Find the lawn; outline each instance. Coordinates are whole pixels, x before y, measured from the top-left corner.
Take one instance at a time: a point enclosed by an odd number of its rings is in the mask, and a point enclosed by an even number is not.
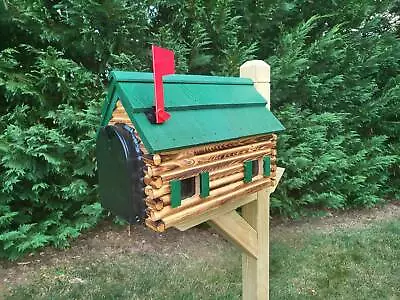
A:
[[[213,238],[208,244],[195,246],[189,251],[175,247],[169,251],[122,251],[112,254],[102,254],[74,259],[64,260],[56,265],[48,265],[35,269],[26,283],[13,285],[4,299],[201,299],[241,299],[241,264],[240,253],[229,244],[206,229],[201,229]],[[290,234],[279,234],[271,239],[270,276],[270,299],[400,299],[400,219],[395,219],[390,221],[378,222],[362,228],[352,228],[331,230],[295,232]]]

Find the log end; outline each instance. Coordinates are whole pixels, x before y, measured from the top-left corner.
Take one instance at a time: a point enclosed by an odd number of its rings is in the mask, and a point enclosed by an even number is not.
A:
[[[154,156],[153,154],[153,163],[157,166],[161,165],[161,156],[159,154],[155,154]]]

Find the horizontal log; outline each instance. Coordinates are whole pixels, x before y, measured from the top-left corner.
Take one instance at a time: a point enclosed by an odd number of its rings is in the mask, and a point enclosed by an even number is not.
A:
[[[164,204],[161,200],[157,199],[152,199],[148,197],[145,199],[145,203],[147,206],[148,207],[154,210],[159,211],[163,209],[164,208]]]
[[[162,163],[161,156],[158,154],[154,154],[153,157],[153,163],[157,166],[161,164]]]
[[[145,185],[150,185],[151,180],[152,180],[150,176],[146,175],[144,176],[144,180],[143,180]]]
[[[214,189],[223,185],[231,183],[237,181],[241,180],[244,176],[243,170],[244,168],[242,163],[237,165],[210,172],[210,189]],[[149,198],[154,199],[161,198],[160,200],[167,206],[170,202],[170,195],[169,197],[170,189],[169,184],[163,184],[158,188],[162,181],[160,177],[157,178],[159,184],[155,184],[151,182],[152,177],[146,176],[144,177],[145,189],[145,193]],[[276,160],[274,157],[271,161],[271,173],[270,177],[276,177]]]
[[[163,182],[167,182],[173,179],[182,179],[190,177],[206,171],[210,172],[219,168],[235,165],[242,163],[247,160],[252,160],[261,158],[267,155],[271,155],[271,151],[272,153],[276,150],[267,149],[265,150],[261,150],[243,154],[238,156],[231,157],[224,159],[209,162],[204,164],[183,169],[178,169],[170,171],[160,175]]]
[[[160,200],[165,204],[163,205],[168,205],[170,202],[170,189],[169,185],[164,185],[159,189],[155,189],[150,186],[146,186],[145,189],[145,193],[150,199],[154,199],[161,198]],[[217,179],[212,181],[210,179],[210,189],[214,189],[231,183],[239,181],[243,179],[244,175],[243,171],[236,174],[232,174],[232,175]]]
[[[160,187],[162,188],[156,189],[151,186],[146,186],[145,189],[145,194],[150,197],[148,198],[154,199],[159,198],[170,193],[170,189],[169,185],[164,185]]]
[[[210,180],[218,179],[219,178],[233,174],[239,171],[243,171],[243,164],[238,164],[232,166],[226,167],[212,171],[210,173]],[[162,177],[154,177],[158,180],[157,181],[158,184],[151,183],[152,178],[146,174],[145,179],[145,183],[146,185],[150,185],[155,188],[160,188],[164,185],[168,185],[168,182],[164,183],[161,178]]]
[[[112,116],[115,118],[129,118],[127,113],[126,112],[122,107],[122,109],[116,108],[113,112]]]
[[[128,122],[121,122],[117,120],[111,119],[108,124],[109,125],[114,125],[118,123],[128,124],[127,125],[129,126],[133,126],[132,123]]]
[[[145,222],[146,226],[153,230],[157,232],[164,232],[165,230],[165,225],[162,221],[156,222],[151,221],[150,219],[146,219]]]
[[[144,175],[146,185],[150,185],[156,188],[160,188],[163,184],[162,185],[162,181],[160,177],[150,177],[147,172],[148,165],[146,164],[143,168]]]
[[[116,123],[121,123],[128,124],[128,125],[132,124],[131,119],[130,121],[129,117],[111,117],[113,118],[109,121]]]
[[[144,156],[145,161],[147,164],[156,166],[160,165],[161,161],[161,159],[159,155],[157,154],[148,154]]]
[[[166,206],[160,211],[148,210],[148,214],[151,220],[156,221],[172,213],[175,213],[184,209],[206,201],[211,197],[219,196],[236,189],[236,188],[241,186],[244,182],[240,181],[225,186],[218,189],[211,190],[208,199],[201,198],[198,194],[192,197],[184,200],[179,207],[173,208],[170,206]],[[169,198],[169,195],[161,198],[162,199]],[[166,200],[162,200],[163,202]]]
[[[241,172],[239,173],[234,174],[221,178],[211,181],[210,179],[210,189],[214,189],[230,183],[240,181],[244,178],[244,172]]]
[[[222,169],[210,172],[210,189],[214,189],[227,184],[240,180],[244,177],[243,168],[244,170],[243,163],[235,166]],[[170,202],[170,197],[169,195],[170,191],[169,184],[164,184],[158,189],[153,185],[145,188],[146,195],[153,199],[161,198],[159,199],[167,206]],[[271,161],[271,173],[270,177],[276,177],[276,160],[274,157]],[[144,182],[148,185],[150,184]],[[145,176],[146,182],[147,180]]]
[[[186,168],[200,165],[219,160],[228,159],[226,158],[239,156],[239,155],[262,150],[271,150],[275,145],[271,142],[261,142],[253,144],[237,147],[230,149],[226,149],[204,154],[182,159],[172,160],[162,164],[157,167],[153,167],[149,169],[149,176],[159,176],[164,173],[178,168]]]
[[[113,117],[128,117],[128,115],[126,111],[124,110],[126,109],[121,108],[118,108],[114,109],[114,110],[112,114]]]
[[[174,150],[166,152],[159,153],[163,162],[167,162],[167,161],[189,157],[217,151],[252,144],[259,142],[263,142],[272,141],[276,140],[276,135],[268,134],[266,135],[259,135],[250,137],[246,137],[238,139],[227,141],[209,144],[205,145],[197,146],[190,148],[179,150]]]
[[[144,189],[145,195],[149,196],[150,190],[151,192],[153,188],[149,185],[147,185],[147,187],[146,185]]]
[[[150,185],[154,187],[155,188],[161,188],[163,184],[163,182],[161,178],[162,177],[152,177],[152,182],[151,180]]]
[[[242,163],[238,163],[240,164],[230,166],[212,171],[209,173],[210,179],[210,181],[213,180],[227,176],[231,175],[238,172],[243,172],[244,168],[244,166]]]
[[[223,176],[217,172],[218,178],[213,177],[210,172],[210,185],[211,193],[213,193],[212,190],[220,187],[227,184],[242,180],[244,178],[243,165],[234,167],[236,168],[234,169],[241,170],[229,175]],[[159,198],[164,204],[164,206],[170,205],[170,194],[169,196],[170,190],[169,185],[164,185],[159,189],[153,189],[146,194],[151,198],[155,199]],[[276,177],[276,168],[277,170],[276,164],[272,166],[272,163],[276,163],[276,159],[271,162],[271,173],[269,178]],[[230,168],[226,168],[225,171]]]
[[[169,215],[162,218],[163,223],[165,224],[165,228],[171,227],[183,221],[183,220],[202,213],[210,209],[218,207],[222,205],[228,201],[245,195],[254,193],[262,189],[272,185],[272,180],[268,178],[263,178],[248,184],[244,184],[233,191],[220,196],[215,197],[207,201],[194,206],[192,206],[177,212]]]
[[[236,173],[243,172],[244,168],[243,163],[239,163],[239,164],[219,169],[212,171],[209,173],[210,177],[210,181],[211,181],[228,176]],[[271,171],[272,173],[272,168],[275,166],[276,169],[276,159],[277,158],[272,155],[271,156]]]
[[[170,201],[170,195],[166,195],[160,198],[164,205],[164,208],[160,211],[156,211],[148,210],[149,216],[154,222],[170,214],[184,209],[191,206],[207,201],[213,197],[219,196],[233,191],[237,188],[247,184],[240,180],[239,181],[233,182],[218,188],[211,190],[209,195],[206,199],[202,198],[198,195],[192,197],[184,200],[179,207],[173,208],[169,207]],[[253,181],[257,181],[265,178],[261,175],[253,177]]]
[[[124,108],[118,108],[114,109],[114,110],[112,114],[113,117],[121,117],[128,116],[128,115]]]

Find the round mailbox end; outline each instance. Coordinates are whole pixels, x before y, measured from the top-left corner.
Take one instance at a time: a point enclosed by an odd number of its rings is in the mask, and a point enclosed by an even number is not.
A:
[[[132,224],[143,221],[145,216],[144,187],[143,179],[144,175],[143,170],[144,164],[143,159],[143,155],[140,149],[138,140],[134,134],[134,129],[124,124],[117,124],[102,127],[99,132],[96,145],[96,154],[98,170],[100,199],[103,206],[108,209],[114,214],[124,219]]]

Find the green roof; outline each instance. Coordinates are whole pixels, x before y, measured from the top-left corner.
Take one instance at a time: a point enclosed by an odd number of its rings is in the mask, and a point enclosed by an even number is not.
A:
[[[153,110],[154,100],[154,94],[153,73],[112,71],[110,75],[110,83],[106,101],[103,107],[101,125],[104,126],[108,124],[117,101],[120,100],[141,138],[146,148],[150,153],[154,153],[244,137],[281,131],[285,128],[266,107],[265,99],[256,91],[251,80],[246,78],[190,75],[169,75],[163,77],[165,108],[172,116],[164,124],[151,124],[145,113]]]

